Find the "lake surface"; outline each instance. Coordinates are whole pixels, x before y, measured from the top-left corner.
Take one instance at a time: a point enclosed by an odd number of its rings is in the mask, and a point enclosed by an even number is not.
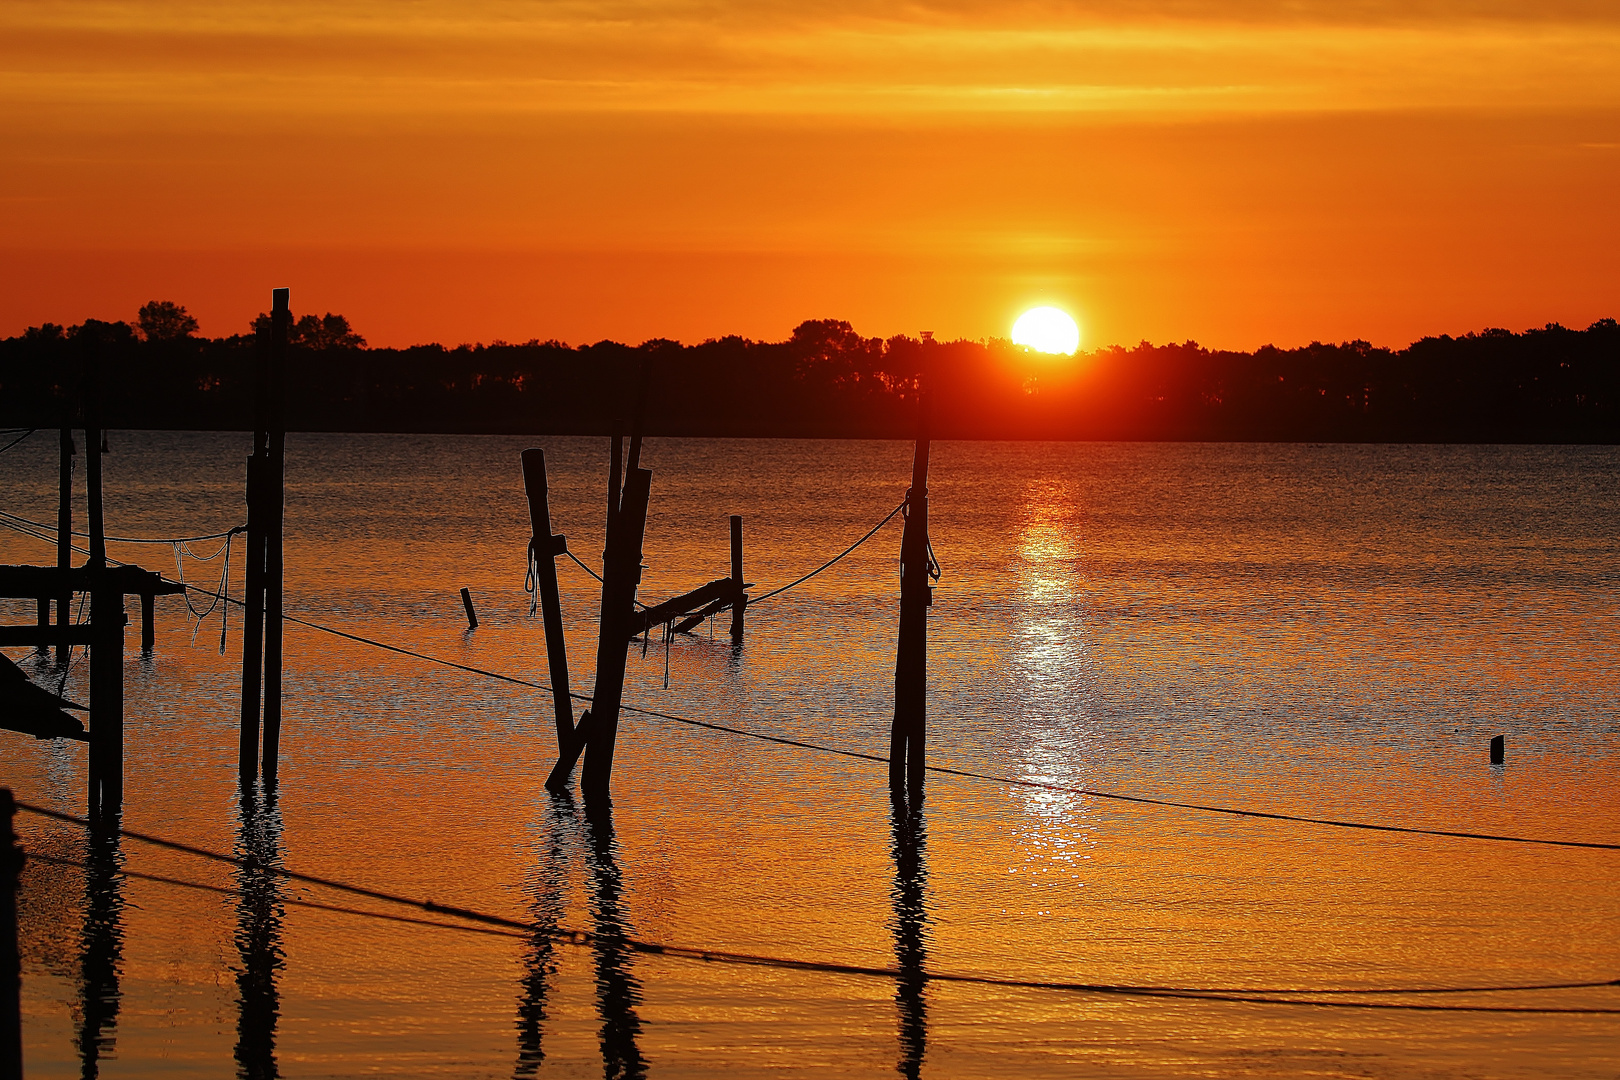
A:
[[[894,819],[883,766],[628,714],[620,726],[610,819],[544,792],[556,742],[547,695],[290,625],[279,794],[244,804],[236,787],[239,608],[222,657],[218,610],[198,628],[179,597],[165,597],[151,656],[128,634],[125,826],[392,892],[602,935],[582,945],[463,932],[299,906],[301,900],[452,922],[125,841],[93,845],[75,827],[18,817],[29,850],[91,868],[34,861],[20,893],[28,1076],[679,1076],[1612,1077],[1620,1072],[1620,1016],[1362,1010],[1130,997],[728,965],[628,952],[622,938],[836,963],[1071,982],[1225,988],[1469,986],[1620,978],[1620,853],[1366,832],[1143,806],[933,774],[919,823]],[[1539,447],[937,443],[930,482],[933,544],[943,569],[929,623],[929,762],[988,775],[1293,814],[1586,841],[1620,842],[1620,449]],[[529,526],[517,457],[527,444],[547,449],[555,527],[585,562],[600,568],[607,440],[293,435],[288,448],[286,608],[299,618],[545,684],[544,635],[523,588]],[[750,610],[740,650],[720,627],[631,650],[627,703],[858,752],[887,753],[898,601],[899,517],[862,549],[812,581]],[[728,514],[746,516],[747,575],[758,595],[826,561],[897,506],[910,480],[909,443],[649,440],[642,462],[654,470],[641,599],[658,600],[728,573]],[[113,432],[106,467],[108,532],[127,536],[213,533],[241,522],[245,435]],[[0,778],[24,800],[83,814],[84,748],[0,732]],[[0,509],[55,522],[55,440],[43,432],[0,457]],[[598,585],[559,560],[574,685],[591,687]],[[1378,1002],[1620,1008],[1614,988],[1374,999]],[[52,562],[46,543],[0,529],[0,562]],[[112,544],[111,555],[174,574],[172,549]],[[114,866],[220,887],[206,892],[112,874]],[[44,682],[62,677],[52,659],[6,650]],[[77,657],[65,676],[68,696],[85,700],[88,664]],[[214,587],[222,564],[185,561],[186,579]],[[482,625],[469,633],[457,591],[470,587]],[[1487,765],[1487,741],[1507,735],[1507,766]],[[32,603],[6,602],[6,622],[33,621]]]

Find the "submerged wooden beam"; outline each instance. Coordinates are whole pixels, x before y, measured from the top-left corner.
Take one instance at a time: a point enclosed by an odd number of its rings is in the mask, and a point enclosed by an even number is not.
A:
[[[634,613],[629,621],[627,639],[632,639],[656,626],[680,617],[719,600],[723,605],[733,603],[741,596],[740,583],[730,578],[717,579],[689,592]]]

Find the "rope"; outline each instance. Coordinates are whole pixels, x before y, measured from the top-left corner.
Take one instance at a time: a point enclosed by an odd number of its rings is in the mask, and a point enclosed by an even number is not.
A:
[[[570,550],[564,552],[575,564],[593,578],[600,583],[604,580],[602,576],[580,560]]]
[[[182,594],[188,610],[197,621],[197,626],[192,636],[193,644],[205,620],[221,603],[223,598],[229,594],[230,555],[232,543],[237,533],[246,531],[246,526],[239,526],[228,533],[219,548],[212,554],[205,557],[196,555],[187,543],[177,542],[173,545],[178,582],[185,590]],[[201,562],[213,561],[223,553],[224,561],[217,593],[210,594],[187,584],[184,577],[182,553]],[[213,596],[213,600],[206,609],[199,612],[191,602],[190,593],[195,590]],[[226,652],[229,604],[221,609],[220,655]]]
[[[1051,981],[966,973],[915,971],[683,946],[562,928],[545,927],[468,908],[435,903],[300,872],[130,830],[117,829],[119,836],[205,859],[397,905],[407,906],[483,924],[475,928],[435,922],[427,925],[477,932],[487,927],[521,932],[510,936],[541,935],[569,945],[609,943],[643,954],[727,964],[869,977],[1139,997],[1312,1007],[1457,1012],[1620,1015],[1620,1008],[1572,1007],[1456,1006],[1354,1001],[1325,1001],[1277,995],[1356,995],[1451,994],[1586,989],[1620,986],[1620,979],[1596,981],[1497,986],[1382,988],[1214,988]],[[17,801],[17,809],[53,820],[94,828],[87,819]],[[236,890],[120,870],[123,875],[229,894]],[[416,922],[360,909],[341,909],[299,901],[285,901],[303,906],[318,906],[360,916]],[[47,857],[43,861],[82,865]]]
[[[1620,851],[1620,843],[1586,842],[1380,824],[1243,809],[1156,798],[993,775],[927,764],[926,772],[966,779],[1135,804],[1256,819],[1281,821],[1356,830],[1571,848]],[[625,704],[624,711],[767,742],[887,765],[888,757],[816,744]],[[549,693],[551,688],[525,679],[440,658],[283,614],[283,620],[328,634],[445,667]],[[569,697],[584,702],[592,701],[591,696],[572,692]],[[189,584],[184,587],[209,595],[219,595]],[[226,602],[241,606],[242,602],[226,595]]]
[[[10,450],[35,433],[39,429],[27,429],[27,430],[0,449],[0,454]],[[8,430],[7,434],[11,433]]]
[[[245,529],[245,525],[218,533],[181,537],[136,537],[104,536],[103,541],[110,542],[136,544],[184,544],[196,541],[223,539]],[[0,516],[47,531],[54,537],[58,528],[49,524],[35,521],[0,510]],[[71,536],[88,539],[90,534],[78,531],[70,531]]]
[[[869,540],[891,520],[905,508],[907,502],[902,502],[856,542],[828,562],[795,580],[748,602],[750,608],[779,595],[813,578],[843,559]]]

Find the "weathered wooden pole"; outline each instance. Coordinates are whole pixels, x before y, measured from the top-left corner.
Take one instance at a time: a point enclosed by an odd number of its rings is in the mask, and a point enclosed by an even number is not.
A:
[[[734,644],[741,644],[744,634],[744,613],[748,602],[744,591],[743,560],[743,518],[739,515],[730,515],[731,564],[731,577],[735,590],[736,598],[733,604],[730,632]]]
[[[0,788],[0,1078],[21,1080],[23,1073],[20,1000],[21,972],[16,895],[25,858],[14,830],[15,802],[10,788]]]
[[[273,289],[270,348],[263,361],[269,366],[264,381],[269,398],[268,471],[265,496],[268,512],[265,559],[264,700],[263,775],[267,787],[275,784],[278,772],[283,690],[283,623],[285,445],[286,441],[285,392],[288,343],[291,327],[290,288]]]
[[[245,791],[259,774],[261,717],[263,721],[263,772],[267,786],[274,783],[278,766],[282,689],[282,610],[285,425],[284,412],[286,354],[290,324],[290,289],[274,289],[268,338],[259,341],[255,399],[255,436],[247,467],[247,527],[239,761],[240,782]]]
[[[476,613],[468,587],[461,587],[460,594],[469,625],[468,630],[475,630],[478,626],[478,621]]]
[[[99,425],[99,370],[92,359],[86,406],[86,489],[89,544],[91,627],[89,786],[89,816],[100,820],[118,813],[121,808],[123,740],[123,654],[125,614],[123,589],[109,580],[106,552],[101,454],[103,433]]]
[[[923,794],[926,727],[926,658],[927,610],[931,603],[927,486],[929,450],[925,407],[919,406],[919,432],[915,446],[912,484],[908,493],[901,553],[901,604],[896,663],[894,716],[891,731],[890,768],[891,790],[898,791],[904,786],[914,799]]]
[[[57,565],[64,581],[72,563],[72,476],[75,451],[71,428],[65,424],[60,430],[60,442],[59,503],[57,521]],[[65,588],[57,597],[57,624],[64,632],[71,621],[72,591]],[[56,646],[56,658],[58,662],[66,662],[70,649],[64,634]]]
[[[543,449],[531,448],[523,451],[520,457],[531,522],[531,554],[542,613],[559,755],[566,755],[574,727],[567,655],[555,558],[567,551],[565,538],[552,532],[547,474]],[[567,775],[562,778],[562,787],[566,790]]]
[[[244,612],[239,744],[239,781],[244,792],[249,789],[257,775],[263,675],[266,526],[267,507],[264,493],[268,438],[264,388],[261,378],[256,395],[256,427],[252,452],[247,460],[246,487],[247,510],[244,581]]]
[[[596,673],[581,790],[588,803],[609,801],[611,772],[629,643],[629,626],[641,573],[642,551],[650,493],[651,471],[632,466],[627,471],[621,504],[608,538],[604,569]]]
[[[610,467],[609,484],[607,496],[606,535],[611,533],[619,511],[622,490],[623,421],[614,421],[610,445]],[[604,548],[604,561],[606,558],[606,542]]]
[[[1491,765],[1503,765],[1505,761],[1505,736],[1498,735],[1491,738],[1489,750]]]
[[[142,593],[140,597],[142,626],[141,635],[141,649],[143,653],[149,653],[153,650],[155,643],[155,593]]]

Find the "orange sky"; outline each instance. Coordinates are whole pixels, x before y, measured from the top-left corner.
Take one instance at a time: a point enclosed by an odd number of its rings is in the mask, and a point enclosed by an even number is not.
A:
[[[866,334],[1005,335],[1021,309],[1053,302],[1081,319],[1085,346],[1189,338],[1226,348],[1360,337],[1398,346],[1421,334],[1620,316],[1620,6],[1596,0],[1172,0],[1027,3],[732,0],[190,3],[10,0],[0,7],[0,335],[46,320],[129,317],[148,298],[186,303],[210,335],[240,331],[278,285],[292,286],[294,312],[342,311],[375,344],[541,339],[783,337],[805,317],[846,317]]]

